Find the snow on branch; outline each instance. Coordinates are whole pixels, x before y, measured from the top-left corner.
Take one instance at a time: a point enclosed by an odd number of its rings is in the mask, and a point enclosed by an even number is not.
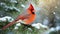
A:
[[[31,24],[31,26],[37,29],[41,29],[41,28],[45,29],[49,29],[49,27],[40,23],[34,23],[36,24]],[[15,27],[14,29],[18,29],[19,25],[20,27],[22,22],[24,25],[25,22],[21,20],[18,20],[20,21],[16,21],[18,22]]]
[[[2,22],[6,22],[8,19],[8,22],[12,22],[14,19],[13,18],[9,16],[7,16],[0,18],[1,23]]]
[[[40,23],[35,23],[37,24],[32,24],[32,26],[38,29],[42,28],[46,29],[44,28],[48,29],[48,26],[44,25]]]

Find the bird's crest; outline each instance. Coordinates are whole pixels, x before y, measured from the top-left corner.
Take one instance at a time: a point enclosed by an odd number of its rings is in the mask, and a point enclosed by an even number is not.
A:
[[[30,10],[34,10],[34,8],[32,4],[30,4],[29,8]]]

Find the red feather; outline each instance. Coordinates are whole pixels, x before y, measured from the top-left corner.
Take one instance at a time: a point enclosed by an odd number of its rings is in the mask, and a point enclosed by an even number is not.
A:
[[[31,3],[29,7],[27,10],[28,14],[20,15],[13,21],[8,24],[1,29],[4,30],[10,26],[11,26],[17,22],[18,20],[22,20],[26,22],[23,24],[31,24],[35,19],[35,13],[34,8]],[[23,14],[23,13],[22,12],[22,14]]]

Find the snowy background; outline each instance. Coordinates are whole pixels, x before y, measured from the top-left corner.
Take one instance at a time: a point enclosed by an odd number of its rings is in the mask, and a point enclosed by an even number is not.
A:
[[[33,28],[37,30],[35,32],[30,29],[32,28],[28,28],[28,30],[24,31],[24,32],[20,30],[21,26],[21,24],[19,23],[15,24],[12,26],[8,28],[4,31],[0,31],[1,33],[2,34],[6,34],[4,33],[8,34],[29,34],[27,33],[32,34],[60,34],[60,0],[0,0],[0,28],[1,28],[10,22],[12,22],[15,18],[16,20],[16,17],[27,9],[30,3],[33,5],[36,11],[35,14],[36,12],[36,18],[32,25],[32,26],[36,28]],[[44,29],[47,28],[47,30]],[[31,31],[33,32],[30,32]],[[37,33],[37,31],[38,31],[38,32]],[[23,32],[24,33],[22,33],[22,32]]]

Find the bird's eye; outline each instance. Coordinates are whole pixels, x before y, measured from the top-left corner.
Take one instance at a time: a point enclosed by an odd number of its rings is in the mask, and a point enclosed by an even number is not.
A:
[[[32,14],[35,14],[33,11]]]

